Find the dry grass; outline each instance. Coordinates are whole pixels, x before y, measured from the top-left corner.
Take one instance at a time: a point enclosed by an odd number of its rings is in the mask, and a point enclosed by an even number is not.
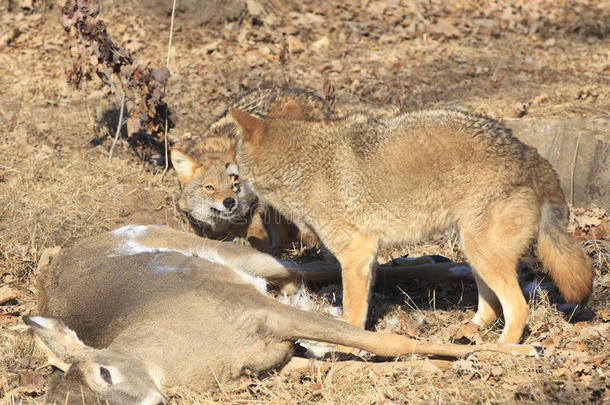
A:
[[[518,2],[526,13],[550,9],[540,32],[529,35],[508,29],[499,35],[471,34],[450,40],[422,33],[380,40],[380,34],[395,32],[394,17],[377,19],[370,25],[360,24],[372,15],[355,4],[305,3],[306,11],[325,16],[325,22],[298,25],[294,14],[263,16],[263,27],[246,18],[240,26],[188,28],[177,21],[167,102],[181,119],[170,135],[175,142],[194,136],[242,89],[266,83],[283,84],[287,78],[296,85],[321,90],[324,74],[329,74],[336,88],[341,111],[401,105],[404,109],[456,105],[498,117],[515,117],[521,104],[544,92],[549,99],[528,109],[528,117],[597,114],[610,112],[608,34],[591,28],[608,10],[596,10],[585,0],[572,3],[598,16],[584,18],[586,33],[566,30],[576,19],[552,2]],[[185,225],[174,206],[177,183],[172,173],[161,178],[161,169],[141,161],[120,142],[111,167],[107,168],[108,138],[117,111],[111,93],[94,81],[81,93],[67,87],[63,71],[71,67],[56,12],[21,14],[7,12],[0,2],[0,276],[2,283],[17,287],[21,297],[0,306],[0,394],[40,395],[42,387],[23,387],[20,382],[25,372],[48,371],[17,316],[35,308],[35,269],[42,252],[48,247],[69,245],[77,239],[130,222],[161,223],[184,229]],[[356,367],[331,362],[305,370],[275,374],[262,379],[244,378],[238,385],[203,394],[181,387],[170,390],[171,403],[425,403],[590,403],[608,401],[610,380],[608,373],[609,325],[599,314],[610,311],[609,240],[583,242],[597,269],[595,291],[587,310],[573,313],[559,304],[555,292],[541,292],[530,301],[531,313],[526,343],[540,342],[547,347],[547,356],[539,360],[480,355],[437,368],[404,359],[406,366],[383,372],[366,363]],[[417,280],[397,286],[389,282],[379,284],[373,297],[372,324],[380,329],[449,342],[461,323],[473,316],[477,291],[473,284],[433,284]],[[106,8],[103,15],[116,42],[136,53],[136,59],[164,65],[166,50],[169,20],[146,14],[136,15],[128,8]],[[411,246],[384,249],[381,259],[399,255],[440,254],[457,261],[464,260],[454,233]],[[293,54],[284,72],[276,61],[282,46],[282,29],[271,28],[270,17],[278,27],[295,26],[304,50]],[[466,21],[459,1],[448,12],[440,2],[415,1],[412,6],[424,15],[424,26],[435,24],[437,17],[454,13]],[[501,321],[478,335],[477,340],[493,341],[500,335]],[[310,43],[328,35],[332,45],[319,51],[310,51]],[[340,293],[339,287],[311,286],[315,293]],[[535,274],[527,270],[522,276],[524,284],[533,281]],[[352,13],[353,24],[340,15],[344,10]],[[1,40],[18,33],[8,46]],[[493,10],[496,1],[478,8]]]

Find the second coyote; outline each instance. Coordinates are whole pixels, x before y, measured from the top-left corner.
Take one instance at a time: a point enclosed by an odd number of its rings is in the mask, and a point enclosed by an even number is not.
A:
[[[464,251],[473,268],[479,295],[478,308],[472,322],[482,327],[492,323],[503,309],[505,322],[500,342],[518,343],[527,320],[528,307],[518,283],[517,266],[519,258],[536,237],[538,255],[568,302],[580,302],[588,298],[592,289],[592,267],[581,247],[566,235],[567,208],[558,178],[551,165],[533,149],[513,137],[509,129],[493,119],[452,110],[423,111],[387,117],[358,114],[335,120],[301,121],[298,104],[287,102],[279,118],[262,119],[233,108],[229,110],[243,132],[236,146],[236,160],[241,176],[248,181],[255,193],[302,229],[312,231],[338,259],[342,267],[344,319],[354,325],[364,327],[377,252],[380,245],[414,242],[434,232],[450,228],[458,228]]]

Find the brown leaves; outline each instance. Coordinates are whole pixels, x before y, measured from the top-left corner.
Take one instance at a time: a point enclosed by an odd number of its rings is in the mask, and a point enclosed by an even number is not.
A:
[[[453,335],[452,338],[455,341],[460,341],[464,340],[477,343],[477,344],[482,343],[482,340],[478,333],[478,325],[477,325],[470,321],[463,323]]]
[[[599,311],[595,312],[596,316],[602,320],[604,322],[610,322],[610,311],[602,310],[597,310]]]
[[[72,0],[67,0],[62,9],[62,14],[60,18],[60,22],[64,28],[68,31],[78,22],[82,23],[89,17],[95,18],[98,15],[100,8],[96,0],[77,0],[76,2]]]
[[[248,11],[252,16],[256,17],[261,16],[264,12],[264,8],[261,3],[255,0],[246,0],[246,4]]]
[[[166,126],[168,130],[174,126],[175,120],[164,100],[165,90],[170,74],[167,67],[152,69],[147,66],[137,66],[129,53],[117,46],[108,33],[104,21],[94,19],[99,12],[99,3],[95,0],[68,0],[62,11],[61,23],[72,40],[71,51],[73,70],[67,74],[70,83],[80,88],[83,81],[88,81],[98,77],[111,87],[118,98],[124,98],[129,116],[127,123],[127,130],[130,143],[135,146],[141,157],[150,154],[149,149],[157,150],[162,149]],[[120,94],[119,88],[124,91]]]
[[[17,300],[21,298],[21,295],[15,287],[12,287],[5,285],[0,288],[0,323],[8,323],[16,321],[23,312],[27,310],[26,305],[20,305]]]
[[[547,93],[541,93],[527,101],[525,104],[518,104],[517,107],[517,112],[518,110],[517,117],[521,118],[526,115],[531,106],[535,106],[542,103],[546,101],[549,97]]]
[[[5,285],[1,287],[0,288],[0,305],[7,303],[8,301],[15,300],[19,297],[19,293],[17,289],[13,287],[7,286],[9,285]]]
[[[73,39],[73,43],[70,48],[74,69],[69,76],[70,83],[77,87],[81,87],[81,80],[90,80],[90,72],[96,69],[100,77],[105,77],[106,68],[111,72],[120,72],[123,66],[130,65],[134,62],[128,53],[123,53],[113,41],[108,34],[104,23],[93,18],[99,13],[99,6],[95,0],[68,0],[62,11],[60,22],[66,31]],[[106,80],[110,81],[112,79],[106,76]]]
[[[44,392],[45,383],[45,379],[42,374],[36,371],[26,371],[18,373],[18,381],[19,387],[14,391],[17,393],[24,394],[30,396],[38,396]]]
[[[481,378],[484,374],[481,364],[475,354],[466,358],[457,360],[453,362],[452,367],[453,369],[458,375],[463,376],[469,379],[477,378]]]
[[[448,38],[454,38],[460,36],[461,34],[460,30],[456,27],[454,19],[446,18],[442,18],[437,21],[437,23],[431,28],[431,32],[436,34],[440,34]]]
[[[601,239],[610,235],[610,225],[608,215],[602,208],[595,207],[587,210],[582,208],[573,208],[570,213],[570,219],[568,227],[568,232],[574,235],[579,240]]]
[[[165,85],[167,85],[168,80],[170,76],[170,73],[167,67],[161,67],[163,68],[156,69],[152,69],[151,72],[153,79],[159,83]]]

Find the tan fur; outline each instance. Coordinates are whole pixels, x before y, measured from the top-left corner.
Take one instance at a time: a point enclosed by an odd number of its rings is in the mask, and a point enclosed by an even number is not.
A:
[[[167,387],[186,385],[195,390],[211,390],[229,386],[245,374],[260,375],[283,366],[292,354],[293,340],[302,338],[363,349],[382,356],[395,356],[402,353],[428,353],[455,357],[482,350],[489,350],[522,355],[535,355],[539,350],[532,346],[510,346],[494,344],[475,346],[432,344],[396,335],[369,332],[319,314],[306,312],[281,304],[256,290],[249,280],[259,276],[268,277],[270,282],[294,281],[299,275],[294,264],[282,261],[253,249],[198,237],[159,226],[128,226],[82,241],[60,255],[51,265],[44,268],[38,282],[40,294],[38,312],[48,316],[27,316],[23,319],[34,331],[38,341],[63,369],[65,376],[54,378],[46,392],[46,401],[67,404],[95,403],[120,404],[159,404]]]
[[[199,235],[222,240],[232,240],[250,245],[261,250],[288,248],[294,237],[295,231],[289,223],[265,204],[259,202],[256,197],[245,184],[240,183],[237,172],[233,171],[235,138],[239,130],[232,117],[227,110],[215,121],[205,133],[197,137],[190,143],[172,149],[171,154],[172,163],[177,173],[182,189],[178,205],[181,210],[187,214],[193,228]],[[309,118],[330,118],[330,111],[326,102],[311,92],[305,90],[275,87],[253,89],[236,99],[230,107],[237,107],[259,116],[294,113]],[[228,197],[235,198],[238,208],[234,212],[220,215],[217,210],[224,208],[218,201]],[[216,191],[212,197],[201,188],[212,181]],[[240,191],[234,191],[235,184],[239,184]],[[290,111],[282,111],[288,104]]]
[[[230,176],[225,168],[226,162],[219,159],[209,159],[202,162],[197,161],[177,149],[172,149],[172,159],[182,185],[182,191],[178,199],[178,206],[181,211],[187,213],[193,229],[198,235],[220,240],[231,240],[238,243],[252,246],[260,250],[268,250],[270,246],[269,236],[265,224],[271,214],[265,204],[258,204],[255,196],[246,190],[236,175]],[[226,207],[223,202],[227,200],[236,202],[234,206]],[[287,222],[275,221],[276,227],[287,226]],[[279,244],[280,239],[275,239]]]
[[[527,319],[527,306],[517,281],[517,262],[534,238],[538,235],[540,257],[564,295],[570,301],[584,301],[591,292],[592,268],[579,246],[570,241],[563,230],[566,208],[557,176],[549,164],[532,148],[520,142],[501,124],[489,118],[451,110],[424,111],[394,116],[378,116],[355,114],[338,120],[308,121],[281,117],[262,119],[232,110],[232,114],[244,133],[236,145],[239,170],[257,195],[273,206],[300,228],[312,231],[339,260],[343,269],[345,319],[358,326],[364,326],[376,252],[380,245],[412,242],[447,228],[459,228],[466,255],[473,266],[479,291],[479,308],[473,321],[481,326],[488,324],[503,310],[506,323],[500,341],[514,343],[519,341]],[[293,118],[295,108],[289,107]]]

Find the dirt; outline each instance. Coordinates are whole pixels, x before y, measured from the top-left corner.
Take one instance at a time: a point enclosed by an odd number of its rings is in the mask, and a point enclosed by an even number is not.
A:
[[[282,7],[275,2],[249,0],[248,7],[237,19],[220,24],[197,25],[186,12],[179,13],[174,25],[166,102],[179,121],[169,135],[172,144],[197,136],[235,96],[252,87],[270,84],[310,88],[322,94],[326,76],[334,86],[338,114],[360,109],[414,109],[453,106],[503,119],[598,115],[610,112],[610,4],[606,1],[585,0],[555,1],[436,1],[307,1]],[[79,90],[68,86],[65,74],[73,68],[67,48],[70,40],[58,22],[59,8],[45,2],[0,2],[0,280],[0,396],[36,397],[42,394],[49,371],[19,317],[35,311],[37,263],[49,248],[70,246],[77,239],[129,223],[160,223],[184,230],[188,227],[176,207],[177,180],[172,170],[164,174],[164,152],[156,150],[141,156],[122,139],[108,168],[107,161],[111,138],[116,128],[118,103],[109,87],[96,77]],[[596,276],[593,296],[585,308],[567,307],[553,288],[529,288],[531,314],[524,342],[543,344],[546,355],[538,359],[475,355],[453,362],[421,362],[387,371],[373,367],[371,363],[347,367],[338,362],[260,378],[246,377],[237,389],[200,394],[179,386],[170,390],[170,403],[230,402],[257,403],[605,403],[610,403],[610,295],[608,214],[577,206],[571,231],[594,261]],[[477,303],[475,285],[415,281],[398,285],[389,281],[380,283],[372,299],[371,327],[445,343],[454,339],[461,324],[472,316]],[[128,2],[103,2],[101,16],[118,46],[130,51],[137,62],[157,67],[166,65],[170,17],[129,6]],[[382,256],[441,254],[454,260],[463,260],[456,234],[449,233],[413,246],[385,249]],[[528,267],[521,275],[523,288],[538,284],[541,274],[534,254],[523,258]],[[476,342],[495,341],[503,327],[501,321],[471,338]],[[330,300],[341,291],[335,286],[310,286]]]

